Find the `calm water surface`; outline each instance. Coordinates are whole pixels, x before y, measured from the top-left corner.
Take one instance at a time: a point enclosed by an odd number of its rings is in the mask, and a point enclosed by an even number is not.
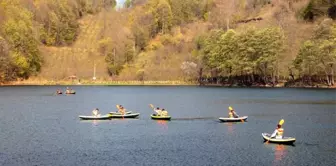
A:
[[[255,165],[334,165],[336,161],[336,91],[329,89],[260,89],[201,87],[165,87],[143,86],[78,86],[72,87],[77,91],[76,95],[53,96],[53,92],[58,88],[65,89],[61,86],[19,86],[17,87],[0,87],[0,165],[128,165]],[[98,107],[102,114],[117,110],[115,104],[122,104],[129,110],[140,113],[139,119],[134,119],[98,121],[80,121],[77,115],[90,115],[93,108]],[[294,146],[290,146],[271,144],[264,144],[261,132],[272,132],[281,118],[285,119],[284,127],[286,136],[296,137],[297,141]],[[239,115],[249,115],[248,123],[219,123],[218,117],[227,115],[227,109],[229,105],[233,106]],[[151,120],[149,115],[153,112],[148,105],[149,103],[166,108],[174,119],[168,122]]]

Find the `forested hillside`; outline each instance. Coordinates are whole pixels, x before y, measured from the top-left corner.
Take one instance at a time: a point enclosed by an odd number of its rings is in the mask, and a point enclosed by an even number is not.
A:
[[[334,73],[336,69],[336,0],[172,0],[125,0],[124,7],[116,9],[116,0],[0,0],[0,82],[12,81],[19,79],[66,80],[71,75],[75,75],[79,78],[88,80],[92,78],[95,66],[96,75],[99,80],[137,80],[141,81],[152,80],[176,80],[192,82],[203,84],[213,84],[251,86],[255,85],[292,86],[323,85],[334,86]]]

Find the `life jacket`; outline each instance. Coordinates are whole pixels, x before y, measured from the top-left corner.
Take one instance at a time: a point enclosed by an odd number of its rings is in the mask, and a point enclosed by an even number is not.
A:
[[[93,115],[97,116],[98,114],[98,110],[94,110],[92,111]]]
[[[161,115],[162,113],[162,111],[160,110],[156,110],[157,114],[157,115]]]
[[[121,108],[123,109],[119,109],[119,113],[124,114],[125,114],[125,109]]]
[[[166,111],[162,111],[161,114],[163,116],[168,116],[168,112]]]
[[[229,112],[229,118],[234,118],[233,113],[231,112]]]
[[[283,135],[284,129],[283,128],[279,128],[278,127],[276,136],[278,137],[282,137]]]

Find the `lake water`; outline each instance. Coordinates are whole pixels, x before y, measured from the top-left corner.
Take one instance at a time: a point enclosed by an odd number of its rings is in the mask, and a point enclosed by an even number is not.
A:
[[[336,91],[331,89],[270,89],[256,88],[252,89],[242,88],[198,87],[190,86],[183,87],[165,86],[77,86],[71,87],[77,91],[77,95],[68,95],[54,96],[53,93],[57,88],[66,89],[62,86],[18,86],[14,87],[0,87],[0,165],[68,165],[193,165],[330,165],[334,165],[336,161]],[[126,109],[141,113],[139,119],[117,119],[102,121],[81,121],[77,115],[90,115],[93,108],[98,107],[102,114],[116,110],[116,104],[122,104]],[[262,132],[272,133],[281,118],[285,119],[284,128],[284,135],[296,138],[295,146],[269,144],[265,144],[261,136]],[[248,123],[219,123],[218,118],[228,114],[227,107],[231,105],[240,116],[249,115]],[[150,120],[150,114],[154,112],[148,107],[150,103],[167,109],[172,117],[170,122]]]

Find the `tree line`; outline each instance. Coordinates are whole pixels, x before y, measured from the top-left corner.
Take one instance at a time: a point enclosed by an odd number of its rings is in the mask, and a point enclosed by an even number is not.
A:
[[[209,29],[206,33],[197,35],[193,40],[194,48],[189,51],[194,56],[181,64],[181,70],[186,73],[185,78],[190,81],[198,81],[202,84],[216,83],[214,84],[242,85],[246,86],[267,84],[274,85],[285,82],[288,86],[303,85],[325,84],[330,86],[334,85],[336,33],[335,20],[336,0],[311,0],[297,13],[299,18],[308,21],[319,22],[310,38],[302,43],[296,56],[289,62],[285,60],[286,54],[291,46],[287,44],[288,37],[282,24],[270,26],[266,28],[258,28],[250,27],[245,30],[234,29],[242,18],[248,18],[249,13],[258,12],[262,6],[272,4],[271,0],[254,0],[228,1],[206,0],[126,0],[123,10],[119,12],[118,17],[108,18],[109,24],[105,25],[99,40],[99,52],[103,55],[108,66],[107,71],[111,76],[118,76],[127,65],[135,65],[136,58],[147,53],[154,52],[165,46],[175,51],[191,43],[181,43],[181,39],[177,39],[172,35],[174,27],[182,27],[191,23],[200,22],[210,23]],[[79,31],[78,19],[88,14],[95,14],[113,8],[116,4],[115,0],[0,0],[0,82],[12,80],[19,78],[26,78],[39,72],[43,63],[39,50],[39,45],[54,46],[69,46],[75,41]],[[288,3],[289,8],[301,0],[287,0],[281,3]],[[111,32],[112,25],[124,31]],[[143,71],[139,69],[139,78],[144,79]],[[317,19],[326,16],[330,18],[322,21]],[[117,19],[122,20],[119,24]],[[285,10],[280,12],[289,12]]]
[[[249,86],[254,85],[262,85],[269,84],[274,86],[280,82],[287,82],[287,85],[298,83],[302,85],[312,85],[315,83],[325,84],[330,86],[335,85],[334,77],[336,58],[336,23],[330,19],[325,19],[316,27],[313,34],[310,39],[302,43],[298,54],[294,60],[290,63],[288,68],[281,68],[281,65],[287,65],[282,62],[284,55],[284,49],[291,47],[285,45],[285,39],[284,32],[278,27],[272,27],[260,29],[251,28],[239,33],[231,29],[226,31],[220,29],[214,30],[204,36],[199,36],[195,43],[195,47],[194,54],[199,65],[199,75],[198,79],[201,84],[205,83],[234,84]],[[204,76],[203,71],[210,71],[211,75]]]

